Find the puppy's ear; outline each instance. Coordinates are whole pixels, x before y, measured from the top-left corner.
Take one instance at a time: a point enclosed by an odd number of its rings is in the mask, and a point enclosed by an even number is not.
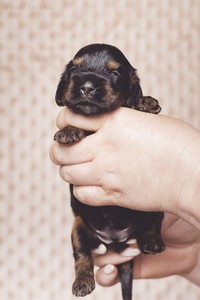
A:
[[[66,87],[68,86],[69,80],[69,73],[70,69],[72,66],[72,61],[70,61],[67,65],[64,71],[61,76],[57,89],[56,93],[55,98],[57,105],[61,106],[65,105],[63,103],[63,98],[65,91]]]
[[[131,65],[129,70],[130,78],[130,82],[129,95],[126,103],[127,107],[131,107],[133,103],[134,103],[136,99],[143,96],[142,90],[140,86],[140,80],[138,76],[137,75],[136,69],[134,69]]]
[[[55,98],[57,105],[62,106],[63,106],[62,98],[65,90],[66,82],[65,75],[65,71],[61,76],[60,82],[59,82],[56,93]]]

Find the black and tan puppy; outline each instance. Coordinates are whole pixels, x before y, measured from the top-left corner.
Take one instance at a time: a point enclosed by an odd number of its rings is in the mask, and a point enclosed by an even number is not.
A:
[[[144,98],[136,71],[130,64],[121,51],[115,47],[104,44],[92,44],[81,49],[67,65],[64,72],[61,77],[56,94],[56,101],[58,105],[66,106],[74,112],[88,116],[103,114],[112,111],[118,107],[123,106],[146,112],[157,114],[161,109],[157,100],[149,96]],[[144,212],[136,211],[124,208],[107,206],[101,207],[94,207],[83,204],[78,201],[73,194],[73,187],[70,185],[71,195],[71,204],[75,217],[72,233],[72,243],[74,252],[76,277],[72,288],[73,292],[76,296],[84,296],[92,292],[95,287],[94,275],[93,270],[94,265],[91,250],[97,247],[102,243],[108,248],[118,252],[123,251],[127,246],[127,242],[131,239],[136,239],[141,252],[145,254],[155,254],[163,251],[165,247],[160,234],[163,215],[161,212]],[[79,141],[86,136],[92,133],[71,126],[67,126],[55,134],[55,138],[58,142],[70,145]],[[133,261],[125,263],[118,266],[122,287],[123,300],[131,300],[132,296],[132,279]]]

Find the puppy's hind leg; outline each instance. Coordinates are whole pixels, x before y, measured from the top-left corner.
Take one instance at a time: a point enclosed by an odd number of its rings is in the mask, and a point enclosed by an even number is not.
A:
[[[132,300],[132,292],[133,274],[133,269],[134,263],[133,259],[129,261],[121,264],[117,266],[118,270],[119,276],[121,283],[122,294],[123,300]]]
[[[149,224],[145,227],[140,227],[140,232],[138,232],[137,241],[139,247],[142,253],[147,254],[155,254],[163,252],[165,249],[165,245],[162,239],[161,234],[161,229],[162,221],[165,215],[161,212],[155,212],[153,213],[148,213],[148,214],[151,218]]]
[[[90,250],[88,246],[87,229],[81,217],[77,216],[75,219],[74,224],[72,231],[72,243],[74,255],[75,263],[75,280],[72,287],[72,293],[79,297],[84,296],[91,293],[94,289],[95,288],[94,271],[93,273],[94,263],[92,257],[90,253]]]

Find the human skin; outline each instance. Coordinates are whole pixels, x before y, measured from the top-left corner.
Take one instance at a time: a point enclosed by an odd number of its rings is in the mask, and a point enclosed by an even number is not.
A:
[[[163,223],[162,235],[166,244],[166,251],[156,257],[140,255],[135,259],[134,277],[139,278],[155,278],[176,274],[182,274],[194,282],[199,283],[195,281],[197,271],[196,267],[199,263],[199,253],[200,205],[199,199],[200,191],[200,132],[193,127],[179,120],[161,115],[154,115],[123,108],[111,113],[95,117],[86,117],[75,114],[65,108],[58,114],[57,123],[59,128],[71,125],[96,132],[73,146],[65,146],[54,142],[51,147],[50,154],[52,161],[60,166],[61,177],[66,181],[74,185],[74,193],[77,198],[84,203],[97,206],[102,205],[116,205],[146,211],[165,211],[165,219]],[[117,272],[116,267],[106,278],[103,266],[109,264],[114,265],[126,259],[111,253],[95,256],[95,263],[101,267],[97,274],[97,281],[104,285],[111,285],[117,281]],[[180,259],[185,262],[180,264]],[[167,261],[170,265],[166,267]]]

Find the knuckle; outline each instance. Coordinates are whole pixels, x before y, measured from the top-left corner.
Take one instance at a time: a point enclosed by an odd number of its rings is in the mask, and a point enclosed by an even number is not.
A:
[[[70,178],[67,166],[60,166],[59,171],[59,175],[60,173],[61,178],[70,183]]]
[[[49,152],[50,159],[51,159],[53,163],[58,164],[60,164],[59,157],[60,159],[60,155],[59,146],[57,142],[54,142],[51,146]]]
[[[86,203],[87,199],[86,195],[85,194],[87,193],[84,193],[85,188],[80,187],[82,186],[75,186],[77,185],[73,186],[73,193],[76,198],[81,202]]]
[[[63,165],[65,162],[65,155],[64,155],[65,153],[63,145],[62,145],[57,142],[56,141],[52,149],[52,155],[56,164],[59,165]]]
[[[59,129],[61,129],[67,125],[67,123],[65,119],[66,112],[67,112],[65,108],[63,108],[59,113],[56,119],[56,124]]]

